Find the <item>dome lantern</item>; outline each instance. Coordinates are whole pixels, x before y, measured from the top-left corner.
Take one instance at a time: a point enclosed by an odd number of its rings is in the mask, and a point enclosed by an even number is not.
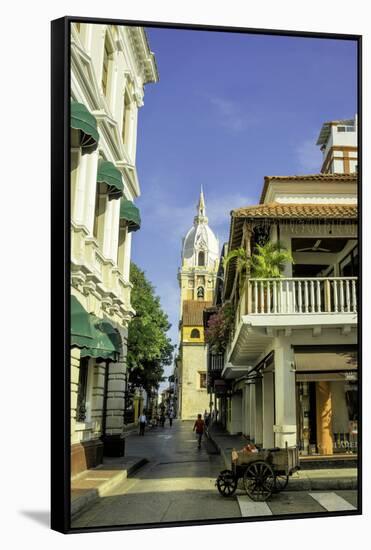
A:
[[[208,224],[208,219],[206,215],[206,209],[204,196],[202,186],[201,187],[200,195],[197,207],[197,214],[194,219],[194,224],[187,233],[183,241],[182,258],[183,265],[190,267],[197,266],[206,268],[214,266],[219,256],[219,244],[218,240]]]

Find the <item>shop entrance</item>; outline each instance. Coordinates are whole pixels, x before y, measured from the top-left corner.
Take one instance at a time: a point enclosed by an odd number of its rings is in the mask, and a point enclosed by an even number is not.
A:
[[[297,405],[298,447],[301,455],[332,455],[338,453],[344,453],[348,454],[357,452],[358,397],[356,375],[347,375],[354,380],[347,379],[346,373],[321,373],[321,375],[301,374],[297,376],[296,390],[297,394]]]
[[[296,376],[297,428],[298,446],[302,455],[316,455],[329,456],[337,453],[348,454],[357,452],[358,395],[357,380],[357,347],[353,345],[333,345],[329,346],[294,346]]]

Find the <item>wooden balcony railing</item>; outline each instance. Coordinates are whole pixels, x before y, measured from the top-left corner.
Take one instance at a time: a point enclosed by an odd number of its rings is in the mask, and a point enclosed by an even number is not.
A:
[[[246,314],[311,314],[334,313],[357,313],[357,295],[358,277],[330,277],[328,278],[292,278],[270,279],[249,279],[242,294],[237,313],[237,319]]]
[[[208,370],[209,374],[213,375],[217,375],[220,374],[223,369],[224,365],[224,354],[220,353],[221,354],[214,354],[210,353],[208,356]]]

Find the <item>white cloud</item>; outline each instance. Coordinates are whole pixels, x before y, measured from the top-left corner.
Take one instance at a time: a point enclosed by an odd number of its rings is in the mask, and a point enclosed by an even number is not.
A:
[[[223,225],[230,222],[230,210],[251,204],[253,202],[245,195],[237,193],[233,193],[235,194],[221,195],[212,198],[206,202],[206,209],[210,224],[216,227]]]
[[[243,131],[255,122],[256,117],[247,111],[246,107],[235,101],[229,99],[218,97],[211,97],[209,100],[216,113],[219,124],[230,131],[237,133]]]
[[[319,173],[322,162],[322,155],[318,146],[314,144],[317,142],[315,136],[305,140],[297,146],[296,151],[299,167],[300,170],[304,173]]]
[[[163,233],[166,240],[171,240],[171,242],[179,242],[185,235],[192,225],[196,213],[196,207],[198,200],[198,195],[192,204],[188,204],[182,205],[174,203],[174,195],[166,196],[162,193],[161,197],[158,197],[155,203],[152,201],[147,201],[140,206],[148,223],[153,223],[156,227],[157,232]],[[207,194],[205,195],[206,213],[209,219],[209,226],[217,233],[222,231],[224,240],[229,228],[230,220],[230,210],[253,203],[246,195],[236,193],[230,194],[220,195],[208,198]]]

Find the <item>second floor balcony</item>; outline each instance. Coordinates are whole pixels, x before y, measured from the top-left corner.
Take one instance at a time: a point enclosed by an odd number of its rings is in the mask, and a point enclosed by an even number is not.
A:
[[[345,277],[307,278],[258,279],[248,279],[239,307],[247,314],[292,314],[357,313],[357,277]]]
[[[219,353],[215,354],[209,352],[207,362],[207,370],[208,380],[212,380],[220,377],[224,364],[224,353]]]
[[[262,354],[268,353],[274,338],[289,337],[290,341],[307,345],[330,343],[336,344],[339,338],[343,341],[356,338],[358,289],[358,277],[295,277],[293,278],[265,279],[248,279],[241,291],[228,347],[225,356],[225,366],[253,366]]]

